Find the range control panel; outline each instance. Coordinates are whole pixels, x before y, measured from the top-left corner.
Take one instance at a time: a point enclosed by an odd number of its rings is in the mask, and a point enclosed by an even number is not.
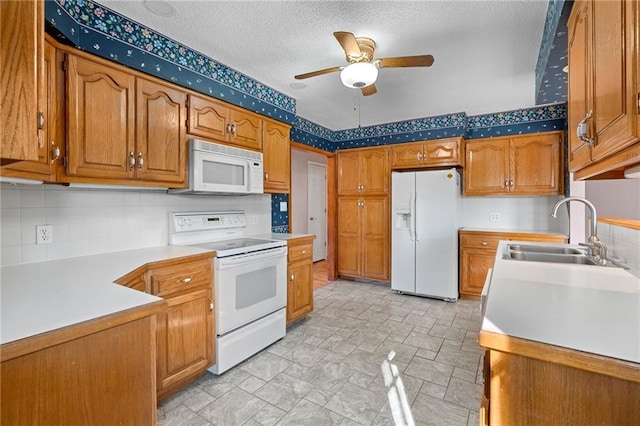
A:
[[[243,211],[231,211],[229,212],[201,213],[176,213],[172,214],[172,219],[174,230],[178,232],[188,231],[209,230],[236,228],[246,226],[245,215]]]

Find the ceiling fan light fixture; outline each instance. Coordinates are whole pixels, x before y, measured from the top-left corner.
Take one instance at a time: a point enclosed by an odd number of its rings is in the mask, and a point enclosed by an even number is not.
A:
[[[342,83],[347,87],[352,88],[361,88],[369,86],[376,81],[378,74],[378,69],[375,64],[366,62],[351,63],[341,71],[340,75]]]

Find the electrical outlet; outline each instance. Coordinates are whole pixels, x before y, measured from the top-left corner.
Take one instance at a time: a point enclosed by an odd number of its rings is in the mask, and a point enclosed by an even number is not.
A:
[[[36,244],[50,244],[53,240],[53,236],[52,225],[36,225]]]
[[[501,220],[501,214],[496,212],[492,212],[491,214],[490,212],[490,221],[493,222],[497,222]]]

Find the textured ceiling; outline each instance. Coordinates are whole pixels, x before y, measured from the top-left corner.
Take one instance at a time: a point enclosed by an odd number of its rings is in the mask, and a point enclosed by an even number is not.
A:
[[[149,12],[141,1],[98,1],[104,5],[296,99],[298,116],[333,130],[338,130],[464,111],[471,115],[535,106],[535,68],[545,20],[548,1],[251,1],[168,1],[177,10],[173,17],[160,17]],[[295,90],[290,87],[294,75],[329,67],[346,65],[344,54],[333,35],[333,31],[349,31],[356,35],[373,38],[377,44],[375,58],[432,53],[436,62],[429,68],[381,69],[376,84],[379,93],[364,98],[358,90],[346,88],[341,84],[338,72],[304,80],[307,88]]]

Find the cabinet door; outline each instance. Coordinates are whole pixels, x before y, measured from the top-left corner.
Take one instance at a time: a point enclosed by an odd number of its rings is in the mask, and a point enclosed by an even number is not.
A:
[[[360,175],[360,181],[362,185],[361,194],[387,194],[389,191],[389,180],[390,174],[388,152],[388,148],[381,148],[370,150],[364,150],[361,152]]]
[[[358,276],[361,272],[361,217],[360,213],[362,200],[352,197],[339,197],[337,202],[338,254],[337,264],[338,274],[342,274],[352,276]]]
[[[42,131],[42,135],[45,142],[38,150],[38,161],[22,161],[10,164],[0,169],[0,175],[5,176],[42,180],[50,182],[55,181],[56,173],[56,168],[53,163],[58,162],[61,157],[64,143],[63,122],[64,118],[63,99],[64,88],[58,86],[57,82],[60,67],[57,59],[56,50],[50,43],[45,43],[44,70],[44,110],[45,122]]]
[[[262,150],[262,129],[263,121],[258,115],[252,112],[230,107],[231,113],[230,117],[231,129],[231,138],[228,140],[235,145],[245,148],[259,151]]]
[[[464,189],[465,195],[503,195],[508,192],[509,176],[509,139],[495,138],[494,139],[478,141],[467,141],[466,148],[466,157],[464,177],[465,184]]]
[[[391,168],[404,168],[421,167],[423,163],[422,159],[423,151],[423,143],[415,143],[413,144],[405,144],[397,146],[391,146],[390,150],[391,160]]]
[[[68,159],[67,174],[74,176],[92,177],[107,179],[111,178],[132,179],[135,174],[130,162],[134,157],[134,141],[135,79],[133,75],[105,65],[72,55],[67,55],[67,71]]]
[[[361,217],[361,227],[362,241],[361,245],[362,255],[362,269],[361,276],[368,278],[380,280],[389,280],[389,266],[390,252],[389,223],[390,219],[389,208],[389,201],[388,197],[365,197],[362,202],[361,207],[362,212]]]
[[[337,170],[338,174],[337,183],[338,187],[337,189],[338,195],[349,195],[358,194],[361,183],[359,175],[360,163],[360,155],[358,151],[342,152],[339,151],[337,157]]]
[[[38,112],[42,112],[44,37],[44,1],[4,1],[0,2],[0,83],[1,102],[0,107],[0,126],[2,133],[0,156],[4,165],[15,161],[26,160],[39,161],[39,149],[44,143],[38,128]]]
[[[189,95],[188,106],[188,127],[187,132],[191,135],[197,136],[222,142],[228,141],[230,136],[230,110],[228,106],[215,100],[202,98],[194,95]]]
[[[493,266],[495,255],[495,250],[490,250],[463,249],[461,253],[461,259],[460,294],[467,295],[479,296],[482,291],[488,270]]]
[[[569,162],[569,170],[574,171],[579,170],[591,162],[591,148],[578,138],[576,133],[579,123],[586,117],[590,110],[590,93],[591,87],[590,83],[591,55],[590,43],[591,31],[591,1],[575,1],[568,25],[569,30],[568,53],[568,59],[570,76],[568,80],[568,106]],[[591,125],[591,120],[587,120],[587,125]],[[593,135],[592,131],[587,133]]]
[[[290,265],[288,272],[289,276],[287,296],[287,323],[295,321],[313,310],[313,274],[311,261],[299,262]]]
[[[136,100],[137,105],[136,112],[136,157],[137,161],[136,178],[150,181],[170,182],[176,186],[184,186],[186,179],[186,157],[187,143],[185,123],[186,115],[186,94],[166,85],[139,78],[136,83],[137,87]]]
[[[214,363],[214,341],[213,312],[211,305],[211,291],[205,289],[166,299],[168,306],[165,312],[158,315],[157,334],[157,387],[160,393],[165,389],[169,389],[181,380],[202,371]]]
[[[510,188],[510,193],[524,195],[549,195],[562,193],[562,179],[561,166],[562,156],[561,152],[562,142],[562,136],[558,133],[551,134],[537,134],[530,136],[513,139],[511,143],[511,177],[513,184]]]
[[[423,159],[425,166],[431,166],[460,165],[460,143],[458,139],[450,140],[435,141],[431,141],[423,143]]]
[[[290,189],[290,156],[289,127],[287,126],[265,121],[264,126],[263,152],[264,168],[264,192],[289,193]]]
[[[638,141],[637,116],[637,96],[634,81],[637,57],[637,40],[633,37],[638,30],[634,11],[638,2],[618,0],[616,1],[596,1],[592,2],[593,12],[593,60],[593,107],[594,111],[593,126],[596,142],[592,152],[593,160],[598,160]]]

